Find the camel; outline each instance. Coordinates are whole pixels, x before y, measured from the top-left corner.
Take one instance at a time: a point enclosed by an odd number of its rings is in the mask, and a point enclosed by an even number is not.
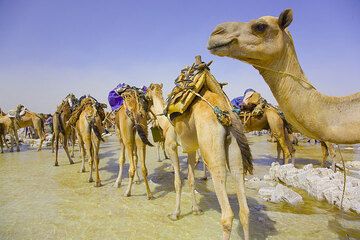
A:
[[[151,127],[151,131],[153,135],[154,141],[156,145],[157,151],[158,162],[160,162],[162,161],[161,154],[161,149],[165,160],[170,158],[168,157],[165,149],[165,138],[163,130],[158,120],[158,119],[154,114],[154,117],[151,113],[149,116],[151,118],[150,123],[152,124]],[[162,90],[162,84],[161,86],[157,84],[150,84],[150,87],[155,87],[159,88],[159,86]],[[154,107],[152,104],[150,108],[152,113],[156,113],[154,111]],[[146,98],[151,101],[153,100],[148,97]],[[154,139],[157,138],[159,139]],[[155,133],[155,137],[154,135]]]
[[[34,128],[37,134],[40,139],[40,143],[38,148],[37,151],[40,151],[42,148],[42,144],[45,139],[44,126],[44,122],[42,118],[37,114],[28,110],[22,105],[18,105],[16,111],[16,122],[19,128],[32,127]]]
[[[189,174],[188,178],[192,195],[192,208],[194,213],[200,213],[201,210],[196,201],[195,192],[194,170],[196,159],[196,152],[199,148],[204,161],[208,167],[211,174],[214,187],[222,212],[221,223],[223,231],[223,239],[229,239],[230,237],[234,215],[229,202],[226,190],[226,184],[227,170],[229,170],[236,180],[236,188],[237,196],[240,207],[239,217],[243,228],[245,239],[249,239],[249,210],[246,199],[244,181],[244,175],[248,172],[252,173],[252,159],[250,149],[243,131],[243,127],[240,120],[236,114],[232,112],[232,107],[228,98],[222,90],[220,85],[209,72],[208,67],[209,64],[202,63],[200,56],[197,56],[195,64],[191,67],[187,68],[185,73],[182,72],[176,81],[177,85],[173,91],[173,96],[177,96],[179,92],[185,91],[181,98],[185,97],[187,93],[191,93],[191,84],[188,85],[190,76],[194,74],[196,78],[205,81],[196,96],[197,96],[182,114],[175,114],[177,117],[170,117],[175,128],[175,132],[184,152],[188,154],[188,158]],[[177,215],[179,214],[176,210],[173,214]]]
[[[349,96],[341,97],[326,96],[317,91],[313,85],[307,79],[298,61],[293,40],[291,35],[287,28],[291,23],[293,19],[292,9],[286,9],[281,13],[279,17],[265,16],[258,19],[247,22],[233,22],[223,23],[217,26],[209,38],[208,47],[212,54],[234,58],[252,65],[262,76],[270,88],[290,124],[291,124],[302,133],[309,137],[323,141],[338,144],[354,144],[360,142],[360,92],[354,94]]]
[[[179,145],[174,127],[166,116],[162,115],[166,106],[166,105],[163,99],[162,88],[164,84],[150,84],[150,85],[146,93],[146,96],[150,101],[152,103],[150,108],[155,115],[157,115],[156,120],[162,130],[162,134],[164,138],[165,153],[169,154],[174,170],[174,183],[176,195],[176,200],[175,209],[173,213],[169,215],[170,219],[175,220],[179,219],[180,213],[181,191],[182,185],[180,175],[180,165],[178,153],[178,145]],[[194,183],[193,176],[191,170],[187,173],[189,174],[188,179],[193,181],[189,181],[190,189]],[[196,207],[196,202],[194,210],[196,214],[201,212],[200,207]],[[193,195],[191,199],[195,199],[195,195]],[[193,190],[191,194],[194,194]]]
[[[0,139],[1,137],[0,143],[1,149],[1,153],[3,153],[3,144],[5,144],[8,148],[5,137],[7,133],[8,135],[9,133],[11,142],[10,152],[13,152],[14,143],[16,143],[16,149],[18,153],[20,151],[18,135],[16,126],[16,122],[14,118],[7,115],[0,109]]]
[[[88,155],[90,167],[89,182],[93,182],[93,178],[92,175],[94,162],[95,164],[96,178],[95,183],[95,187],[101,187],[101,182],[99,172],[99,155],[100,141],[104,141],[101,136],[101,134],[104,130],[102,124],[103,116],[103,108],[107,106],[100,104],[91,97],[85,97],[82,101],[78,110],[75,114],[78,116],[74,117],[78,120],[75,122],[77,135],[82,155],[82,162],[80,171],[85,173],[85,156]]]
[[[123,106],[116,112],[115,121],[115,127],[120,144],[119,165],[119,170],[117,178],[114,185],[116,187],[120,187],[122,179],[122,172],[125,161],[125,153],[130,162],[129,175],[129,180],[127,188],[124,194],[127,197],[131,196],[131,191],[134,179],[135,173],[139,179],[136,169],[137,168],[138,156],[140,157],[142,173],[147,193],[147,197],[149,200],[153,198],[147,178],[148,173],[145,161],[146,159],[146,145],[152,146],[152,145],[147,138],[147,114],[148,108],[146,103],[144,97],[140,96],[140,90],[132,88],[127,88],[124,92],[120,93],[124,101]]]
[[[75,131],[71,126],[67,126],[66,123],[69,119],[71,115],[73,108],[77,103],[77,99],[74,94],[68,94],[59,106],[53,116],[52,122],[53,120],[53,141],[55,144],[55,161],[54,166],[59,166],[58,161],[59,138],[62,136],[62,144],[68,158],[70,164],[74,164],[74,163],[71,157],[74,153],[75,137]],[[72,144],[72,154],[70,155],[68,149],[68,140],[71,136]]]
[[[261,98],[260,94],[255,92],[255,93],[246,99],[246,103],[245,107],[256,106],[253,112],[241,111],[239,115],[244,125],[244,128],[246,132],[266,130],[270,130],[272,134],[275,138],[277,143],[277,159],[280,160],[280,152],[283,152],[284,159],[284,163],[287,164],[290,159],[294,157],[295,150],[289,138],[289,134],[287,128],[285,120],[281,117],[277,109],[269,104]],[[253,113],[260,108],[261,108],[262,113],[260,114]],[[258,103],[261,101],[262,103]]]

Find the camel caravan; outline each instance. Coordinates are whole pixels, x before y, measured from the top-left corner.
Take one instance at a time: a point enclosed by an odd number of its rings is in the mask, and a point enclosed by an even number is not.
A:
[[[335,154],[332,144],[355,144],[360,142],[360,93],[345,97],[331,97],[319,93],[306,77],[298,61],[293,40],[288,29],[293,19],[292,11],[287,9],[277,17],[267,16],[247,22],[233,22],[223,23],[215,27],[208,40],[208,51],[217,56],[234,58],[251,65],[258,71],[270,88],[279,105],[278,107],[267,102],[259,93],[252,89],[246,90],[242,96],[230,100],[226,93],[225,84],[218,82],[209,69],[213,61],[204,62],[199,55],[195,57],[195,62],[176,73],[175,85],[166,100],[163,95],[163,83],[152,83],[141,88],[123,83],[119,84],[109,92],[108,98],[111,111],[106,113],[107,104],[99,102],[89,94],[78,98],[72,92],[62,100],[52,115],[46,116],[32,112],[22,105],[18,105],[15,110],[6,114],[1,111],[0,120],[0,146],[3,154],[3,145],[10,141],[10,152],[16,144],[16,150],[20,151],[18,130],[27,127],[32,128],[40,142],[37,151],[41,151],[46,135],[51,136],[51,147],[54,154],[54,167],[68,163],[59,162],[59,149],[61,144],[70,165],[74,163],[75,148],[77,144],[81,155],[80,173],[86,172],[86,161],[89,165],[89,182],[95,182],[94,187],[101,187],[100,168],[100,159],[101,143],[105,141],[104,134],[114,129],[118,139],[119,148],[117,177],[114,183],[114,188],[122,188],[124,164],[129,161],[128,182],[123,196],[130,197],[134,181],[141,183],[138,168],[139,161],[147,199],[154,198],[148,178],[148,170],[146,162],[156,160],[147,158],[146,149],[157,144],[159,160],[162,148],[164,157],[171,160],[174,177],[175,207],[168,217],[175,222],[181,217],[181,199],[182,185],[179,147],[187,156],[188,180],[193,214],[198,215],[203,213],[198,203],[196,195],[195,169],[198,162],[197,151],[209,171],[221,212],[221,221],[223,239],[230,238],[234,218],[226,188],[227,176],[231,176],[235,182],[235,190],[239,207],[238,213],[245,239],[250,239],[249,224],[250,213],[245,192],[245,176],[253,173],[254,169],[251,148],[245,133],[264,130],[269,131],[274,138],[277,146],[277,160],[283,164],[294,163],[296,148],[293,139],[297,132],[321,142],[322,156],[321,166],[325,166],[325,161],[329,155],[334,160]],[[46,133],[45,126],[49,126],[50,132]],[[93,180],[93,170],[97,176]]]

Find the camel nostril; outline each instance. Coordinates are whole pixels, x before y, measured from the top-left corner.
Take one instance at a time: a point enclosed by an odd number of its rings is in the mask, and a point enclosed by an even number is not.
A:
[[[221,27],[217,27],[211,34],[212,36],[220,34],[225,32],[225,28]]]

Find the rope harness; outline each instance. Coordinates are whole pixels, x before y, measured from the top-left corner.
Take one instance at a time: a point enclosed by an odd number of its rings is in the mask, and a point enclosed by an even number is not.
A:
[[[230,126],[231,122],[230,115],[228,111],[221,110],[220,107],[212,105],[209,101],[200,94],[199,93],[194,91],[193,89],[195,85],[194,80],[196,75],[200,74],[206,69],[210,71],[209,66],[212,62],[212,61],[207,64],[205,63],[195,64],[195,63],[190,67],[185,68],[181,71],[181,75],[175,80],[175,84],[180,90],[181,91],[188,91],[192,93],[206,103],[213,111],[216,116],[218,121],[224,126]],[[170,102],[168,98],[168,105],[169,103]]]

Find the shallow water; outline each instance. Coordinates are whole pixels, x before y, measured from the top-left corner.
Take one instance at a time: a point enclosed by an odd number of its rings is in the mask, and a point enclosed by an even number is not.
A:
[[[134,185],[131,197],[127,198],[122,195],[127,183],[128,162],[124,170],[125,178],[120,189],[113,188],[118,168],[117,162],[119,147],[116,139],[113,135],[102,146],[100,152],[100,175],[103,186],[98,188],[87,182],[89,172],[79,174],[80,164],[80,153],[76,152],[74,165],[69,165],[63,150],[60,151],[59,167],[53,167],[54,156],[48,148],[39,153],[31,149],[16,153],[7,153],[0,155],[0,230],[0,239],[221,239],[220,210],[213,188],[211,180],[205,181],[197,179],[196,186],[198,203],[204,212],[202,216],[191,215],[191,201],[187,181],[184,180],[181,208],[181,219],[175,222],[168,219],[166,215],[172,212],[175,201],[175,196],[170,161],[157,162],[156,148],[147,148],[147,162],[150,184],[155,200],[147,201],[144,184]],[[247,188],[247,197],[251,214],[251,239],[337,239],[360,238],[360,216],[350,213],[343,213],[325,202],[320,202],[310,197],[304,192],[297,190],[304,198],[304,203],[295,207],[284,204],[274,204],[263,201],[258,195],[256,190]],[[255,176],[262,177],[268,170],[276,155],[276,144],[266,142],[266,137],[257,137],[249,136],[255,164]],[[310,163],[318,164],[321,157],[320,145],[302,144],[297,150],[296,156],[298,165]],[[228,191],[233,210],[236,216],[238,209],[233,180],[229,178]],[[238,216],[235,217],[231,239],[238,239],[243,236]],[[343,150],[343,155],[346,160],[359,160],[359,150]],[[181,156],[181,163],[183,167],[182,176],[186,176],[186,156]],[[202,172],[196,171],[198,177]]]

